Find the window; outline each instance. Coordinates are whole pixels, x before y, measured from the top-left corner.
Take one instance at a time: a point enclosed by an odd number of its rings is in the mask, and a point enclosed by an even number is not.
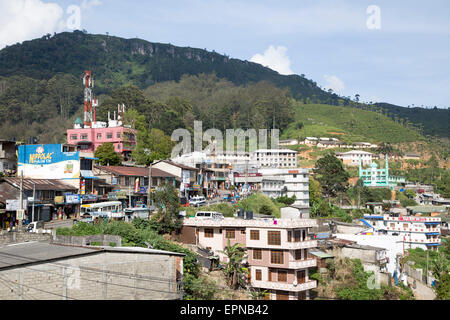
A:
[[[262,250],[260,249],[253,249],[253,259],[256,260],[262,260]]]
[[[259,230],[251,230],[250,233],[250,240],[258,240],[260,239]]]
[[[102,134],[101,133],[97,133],[97,139],[101,139],[102,138]]]
[[[271,245],[281,245],[281,236],[280,231],[268,231],[268,244]]]
[[[241,234],[246,234],[246,233],[245,229],[242,229],[241,232]]]
[[[272,250],[271,253],[271,263],[274,264],[283,264],[284,262],[283,255],[283,251],[279,250]]]
[[[260,281],[262,280],[262,271],[258,269],[258,270],[255,271],[255,280]]]
[[[235,239],[235,230],[233,229],[227,229],[226,232],[226,238],[229,239]]]
[[[286,241],[291,242],[292,240],[292,232],[290,231],[288,231],[288,240]]]
[[[80,138],[82,139],[80,140],[87,140],[88,139],[88,135],[86,134],[81,134]]]
[[[284,271],[279,270],[278,273],[278,282],[287,282],[287,273],[288,272]]]
[[[301,230],[295,230],[294,233],[294,242],[300,242],[301,240]]]
[[[112,139],[113,137],[113,133],[109,132],[108,134],[107,132],[107,139]]]
[[[213,238],[214,234],[214,230],[212,229],[208,229],[210,228],[204,230],[204,234],[205,238]]]
[[[117,134],[117,138],[121,139],[119,138],[121,138],[121,133],[119,131]]]
[[[302,258],[302,250],[296,250],[295,253],[295,260],[301,260]]]
[[[78,139],[78,135],[71,135],[71,139],[73,140],[77,140]]]

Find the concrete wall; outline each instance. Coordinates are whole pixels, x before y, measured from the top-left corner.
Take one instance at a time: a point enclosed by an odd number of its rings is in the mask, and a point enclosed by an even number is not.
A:
[[[156,254],[108,252],[99,252],[99,253],[59,260],[56,262],[46,263],[0,271],[0,300],[27,300],[31,299],[46,300],[69,300],[73,299],[90,300],[151,300],[182,299],[182,291],[177,290],[177,277],[181,282],[181,277],[177,269],[182,267],[182,257]]]
[[[111,243],[114,243],[116,247],[121,247],[122,243],[122,240],[120,236],[108,235],[103,235],[81,236],[66,236],[56,235],[52,242],[55,243],[69,245],[85,246],[90,245],[94,245],[91,243],[101,243],[96,245],[106,246],[110,246]]]
[[[49,242],[53,239],[51,234],[39,234],[35,233],[19,232],[1,232],[0,230],[0,246],[5,245],[16,243],[19,243],[35,241],[42,241]]]

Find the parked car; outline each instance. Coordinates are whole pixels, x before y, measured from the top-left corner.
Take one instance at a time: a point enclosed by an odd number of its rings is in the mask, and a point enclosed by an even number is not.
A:
[[[206,200],[204,196],[194,196],[196,197],[192,197],[189,202],[191,206],[198,207],[204,205],[206,205]]]

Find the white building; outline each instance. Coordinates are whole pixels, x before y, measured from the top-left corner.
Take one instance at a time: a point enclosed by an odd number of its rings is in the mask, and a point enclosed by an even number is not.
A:
[[[261,181],[261,192],[266,195],[272,198],[276,198],[281,196],[296,197],[295,205],[306,207],[309,207],[309,173],[308,169],[296,168],[298,169],[259,169],[258,172],[262,174]]]
[[[441,217],[426,217],[406,216],[392,217],[388,215],[378,216],[372,215],[363,217],[367,224],[372,226],[375,232],[382,232],[388,235],[398,236],[400,241],[404,242],[405,249],[410,249],[421,248],[424,250],[432,250],[437,251],[439,246],[441,245],[440,234]]]
[[[342,153],[336,153],[336,157],[340,159],[343,163],[344,164],[350,166],[358,166],[359,164],[359,160],[361,157],[362,164],[365,165],[370,165],[373,161],[374,154],[372,153],[367,152],[363,151],[353,150],[348,152]]]
[[[250,154],[250,161],[256,164],[258,168],[296,168],[298,161],[298,152],[293,150],[287,149],[262,149],[258,150]]]
[[[279,142],[279,146],[294,146],[299,144],[299,141],[296,139],[290,139],[286,140],[280,140]]]

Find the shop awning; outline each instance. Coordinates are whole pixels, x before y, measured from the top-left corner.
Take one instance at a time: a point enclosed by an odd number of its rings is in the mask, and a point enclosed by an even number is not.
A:
[[[90,170],[80,170],[81,176],[86,179],[101,179],[98,177],[94,176],[93,172]]]

